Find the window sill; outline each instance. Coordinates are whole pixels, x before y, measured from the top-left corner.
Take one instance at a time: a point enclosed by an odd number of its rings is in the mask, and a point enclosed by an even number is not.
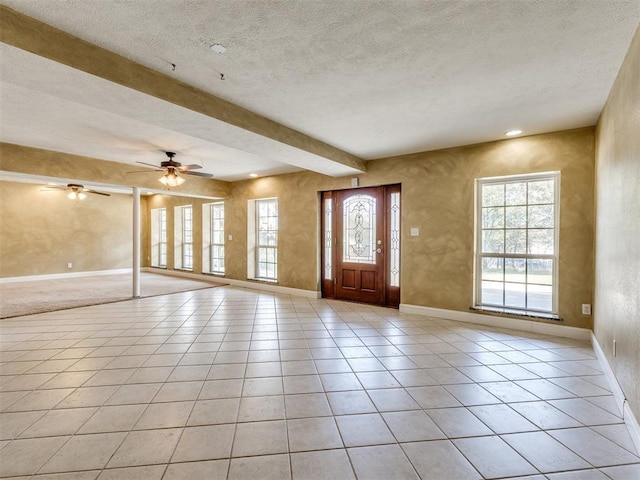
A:
[[[203,275],[211,276],[216,277],[225,278],[226,276],[227,275],[223,273],[207,272],[202,272]]]
[[[490,314],[494,315],[497,314],[500,316],[509,317],[528,318],[544,320],[563,321],[561,317],[556,314],[514,309],[482,306],[475,306],[470,308],[472,310],[478,313]]]
[[[193,269],[179,268],[174,268],[175,272],[176,271],[193,272]]]
[[[151,268],[166,270],[168,268],[165,266],[157,266],[151,265]]]
[[[248,281],[252,281],[256,282],[272,284],[276,284],[279,282],[278,281],[273,279],[257,278],[247,278]]]

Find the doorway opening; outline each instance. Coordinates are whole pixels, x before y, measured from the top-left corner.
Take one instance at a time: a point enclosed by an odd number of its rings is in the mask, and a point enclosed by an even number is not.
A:
[[[398,308],[400,301],[400,201],[401,185],[396,185],[380,186],[322,192],[321,197],[322,293],[323,297]]]

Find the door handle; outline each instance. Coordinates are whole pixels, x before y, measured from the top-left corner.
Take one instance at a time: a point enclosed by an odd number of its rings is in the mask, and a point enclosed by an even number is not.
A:
[[[383,253],[382,252],[382,249],[381,248],[377,248],[376,252],[379,254]]]

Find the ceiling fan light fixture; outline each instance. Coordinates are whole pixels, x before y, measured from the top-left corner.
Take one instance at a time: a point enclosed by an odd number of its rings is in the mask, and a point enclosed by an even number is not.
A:
[[[81,200],[85,198],[86,198],[86,194],[85,194],[80,191],[72,190],[67,196],[69,199],[74,200]]]
[[[180,185],[185,182],[184,178],[180,177],[175,171],[169,171],[162,176],[159,180],[162,184],[168,187],[175,187]]]

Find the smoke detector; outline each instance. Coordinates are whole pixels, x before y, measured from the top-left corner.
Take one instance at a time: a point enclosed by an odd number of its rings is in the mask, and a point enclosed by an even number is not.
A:
[[[227,48],[223,46],[224,45],[217,43],[213,43],[215,44],[210,45],[210,49],[214,52],[220,54],[224,54],[227,50]]]

